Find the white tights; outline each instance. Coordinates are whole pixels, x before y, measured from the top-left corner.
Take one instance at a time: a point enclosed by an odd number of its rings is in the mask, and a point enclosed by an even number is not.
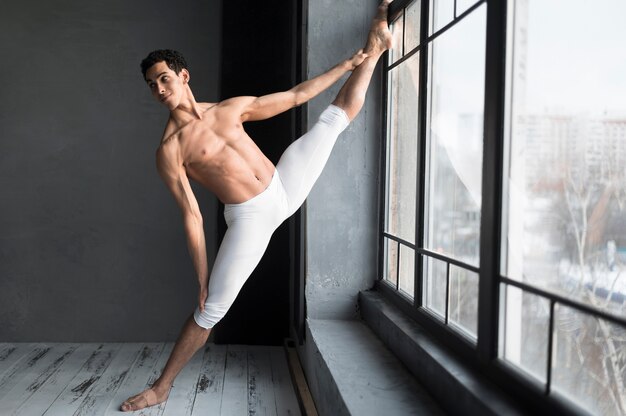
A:
[[[195,323],[204,328],[212,328],[226,314],[245,282],[259,262],[267,247],[272,234],[282,222],[293,214],[302,204],[325,166],[338,135],[349,125],[349,118],[342,109],[331,104],[321,115],[317,123],[305,134],[289,146],[280,158],[269,186],[263,192],[240,204],[225,204],[224,216],[228,227],[214,263],[209,281],[208,294],[203,313],[197,306],[194,314]]]

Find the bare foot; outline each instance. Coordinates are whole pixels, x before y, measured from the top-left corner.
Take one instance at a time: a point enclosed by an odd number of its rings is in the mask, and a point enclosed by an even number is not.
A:
[[[387,15],[388,7],[392,0],[383,0],[378,8],[377,13],[372,22],[364,52],[369,55],[381,54],[392,47],[392,35],[389,29],[387,21]]]
[[[136,395],[131,397],[124,401],[120,407],[120,410],[125,411],[133,411],[156,405],[161,403],[168,399],[169,391],[161,391],[153,387],[151,387]]]

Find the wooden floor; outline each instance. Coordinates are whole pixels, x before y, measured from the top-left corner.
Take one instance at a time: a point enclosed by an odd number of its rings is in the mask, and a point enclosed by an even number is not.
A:
[[[178,376],[167,401],[158,406],[134,412],[122,413],[118,408],[126,398],[143,390],[157,378],[171,351],[174,343],[0,343],[0,415],[43,415],[47,416],[129,414],[154,415],[223,415],[227,416],[248,415],[299,415],[300,411],[290,376],[283,347],[270,347],[209,344],[197,353]]]

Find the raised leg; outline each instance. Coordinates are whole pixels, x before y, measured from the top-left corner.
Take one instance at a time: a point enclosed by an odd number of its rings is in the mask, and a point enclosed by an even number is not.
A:
[[[379,59],[385,51],[391,47],[392,43],[392,36],[387,23],[387,9],[391,1],[385,0],[379,5],[377,13],[371,25],[366,45],[363,51],[369,55],[353,72],[340,90],[333,104],[343,109],[346,113],[351,121],[354,119],[362,107],[364,102],[366,93],[374,70]]]
[[[125,411],[133,411],[157,404],[167,400],[171,387],[175,378],[180,371],[193,356],[206,342],[210,333],[210,329],[206,329],[199,326],[195,321],[192,313],[186,321],[184,325],[161,375],[153,384],[150,388],[134,396],[130,397],[122,403],[120,410]]]

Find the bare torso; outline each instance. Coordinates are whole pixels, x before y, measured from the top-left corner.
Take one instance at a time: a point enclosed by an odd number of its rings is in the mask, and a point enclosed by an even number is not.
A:
[[[161,145],[171,140],[178,140],[184,167],[188,176],[215,194],[220,201],[227,204],[234,204],[244,202],[265,190],[271,181],[275,167],[243,129],[239,111],[235,108],[224,107],[208,103],[199,103],[203,112],[202,118],[193,120],[182,126],[177,126],[170,118]]]

